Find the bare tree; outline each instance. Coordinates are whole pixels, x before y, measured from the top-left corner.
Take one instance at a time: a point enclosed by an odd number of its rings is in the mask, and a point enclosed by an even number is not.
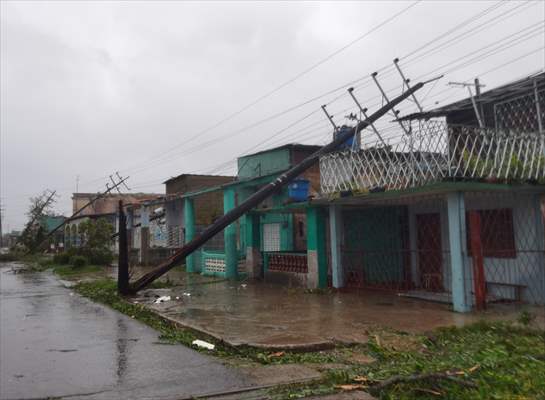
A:
[[[28,221],[21,235],[18,243],[22,244],[31,252],[35,251],[37,244],[41,242],[47,233],[43,223],[45,216],[52,215],[53,205],[55,202],[55,192],[45,191],[41,194],[29,199],[30,204],[27,213]]]

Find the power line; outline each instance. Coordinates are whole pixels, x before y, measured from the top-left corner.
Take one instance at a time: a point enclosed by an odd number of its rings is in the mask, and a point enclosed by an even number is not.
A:
[[[291,109],[278,113],[257,122],[218,138],[212,138],[198,145],[185,150],[184,152],[171,155],[161,160],[158,160],[154,163],[135,171],[137,173],[145,169],[157,166],[174,159],[182,155],[186,156],[202,150],[208,146],[217,144],[220,142],[230,139],[234,136],[245,132],[281,115],[285,114],[293,109],[293,106]],[[484,47],[474,51],[458,59],[459,60],[463,59],[491,46],[495,45],[503,41],[527,30],[533,28],[541,23],[537,23],[505,37]],[[432,71],[427,73],[428,74],[438,71],[455,62],[456,61],[452,61],[440,67],[439,67]],[[344,93],[334,99],[333,101],[343,96],[344,96]],[[415,79],[423,77],[425,75],[422,75]],[[486,55],[486,54],[478,56],[481,57]],[[534,32],[528,32],[527,35]],[[305,102],[307,105],[310,101]],[[339,90],[338,87],[335,91]],[[452,70],[447,71],[451,72]]]
[[[271,90],[260,96],[236,111],[207,128],[198,132],[194,135],[169,149],[165,154],[169,153],[178,148],[185,145],[204,134],[218,127],[242,113],[287,86],[309,73],[321,65],[325,63],[355,44],[395,19],[420,2],[422,0],[417,0],[393,15],[384,20],[363,34],[353,40],[299,73]]]
[[[461,37],[464,39],[484,29],[486,24],[492,24],[489,27],[508,17],[511,17],[515,11],[519,12],[524,9],[515,10],[518,8],[526,5],[529,3],[524,3],[516,6],[489,20],[484,22],[478,27],[472,28],[422,54],[417,55],[418,52],[430,45],[449,35],[462,27],[474,22],[499,8],[505,2],[498,2],[493,5],[488,7],[477,14],[465,20],[437,37],[414,50],[404,56],[405,58],[413,56],[407,63],[413,63],[421,59],[432,51],[436,52],[439,49],[443,49],[452,45],[455,40]],[[257,122],[249,125],[235,132],[240,133],[244,132],[287,113],[311,103],[327,95],[334,93],[347,87],[352,83],[363,80],[367,80],[369,76],[365,76],[349,83],[349,84],[340,86],[321,95],[308,100]],[[151,164],[153,168],[180,156],[180,154],[174,154],[155,161]],[[187,149],[188,155],[201,148],[200,144],[199,148],[194,147]],[[214,139],[205,143],[214,143],[222,139]],[[330,103],[344,96],[343,93],[330,102]],[[168,151],[170,152],[174,151],[176,146]],[[145,168],[140,168],[138,172],[142,171]],[[233,136],[227,135],[228,139]],[[497,19],[503,16],[500,20]]]
[[[234,133],[235,134],[241,133],[271,120],[286,113],[312,102],[327,95],[343,89],[363,79],[368,79],[368,76],[364,76],[346,84],[332,90],[314,98],[306,101],[281,112],[249,125]],[[500,1],[491,6],[486,8],[477,14],[465,20],[441,35],[415,50],[404,57],[406,57],[417,52],[421,49],[437,41],[465,25],[475,21],[493,11],[504,3]],[[138,164],[143,166],[137,172],[144,170],[144,165],[151,162],[149,165],[156,166],[169,161],[178,157],[180,154],[165,156],[180,146],[175,146],[165,153],[162,159],[159,159],[152,162],[152,160]],[[330,103],[345,95],[344,93],[329,102]],[[206,143],[214,143],[218,139],[212,139]],[[132,167],[123,170],[124,172],[130,172]],[[196,148],[191,148],[187,150],[192,152]],[[232,134],[227,136],[232,138]],[[198,147],[201,148],[202,144]]]

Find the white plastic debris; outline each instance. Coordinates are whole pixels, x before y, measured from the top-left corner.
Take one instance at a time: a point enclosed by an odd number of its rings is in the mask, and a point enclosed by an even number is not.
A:
[[[156,304],[161,303],[172,300],[170,296],[162,296],[158,298],[157,298],[154,303]]]
[[[176,296],[175,299],[178,300],[181,298],[178,296]]]
[[[191,296],[191,293],[185,292],[184,291],[183,296],[189,296],[187,297]]]
[[[241,284],[241,285],[242,288],[246,288],[247,286],[247,284]]]
[[[215,349],[215,345],[212,344],[205,341],[204,341],[197,339],[192,342],[192,345],[195,345],[201,348],[205,348],[209,350],[213,350]]]

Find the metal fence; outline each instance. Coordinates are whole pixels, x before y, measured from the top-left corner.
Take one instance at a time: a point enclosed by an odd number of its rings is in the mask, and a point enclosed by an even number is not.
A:
[[[415,123],[411,134],[402,136],[395,144],[384,147],[378,143],[360,150],[348,150],[327,154],[320,159],[321,191],[325,194],[346,191],[362,191],[405,189],[449,179],[485,180],[490,182],[519,181],[545,181],[545,135],[536,132],[530,133],[498,130],[468,126],[447,125],[444,121],[432,120]]]
[[[543,127],[545,120],[545,90],[539,91],[535,90],[524,95],[509,99],[495,104],[494,108],[495,128],[502,130],[513,130],[528,132],[539,132],[543,133]]]

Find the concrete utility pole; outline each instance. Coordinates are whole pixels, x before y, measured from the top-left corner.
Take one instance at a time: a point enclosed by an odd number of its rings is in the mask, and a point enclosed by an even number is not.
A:
[[[119,200],[118,212],[119,218],[119,226],[118,230],[119,234],[118,247],[119,245],[118,258],[118,292],[121,294],[128,294],[129,290],[129,256],[128,251],[127,228],[127,222],[125,213],[123,209],[123,201]]]
[[[448,85],[453,86],[463,87],[467,87],[468,91],[478,123],[480,128],[484,128],[485,126],[484,121],[484,117],[482,107],[477,105],[477,101],[480,97],[481,93],[481,87],[485,87],[485,85],[480,84],[479,79],[475,77],[474,83],[460,82],[449,82]],[[473,94],[471,87],[475,86],[475,97]]]
[[[167,272],[204,244],[214,236],[247,212],[294,179],[317,162],[321,156],[334,150],[374,122],[425,85],[428,81],[418,83],[399,96],[395,98],[364,120],[357,123],[357,125],[338,134],[334,140],[317,151],[289,170],[285,172],[272,182],[261,188],[240,205],[230,210],[196,237],[180,249],[172,256],[153,270],[143,276],[132,284],[130,288],[131,293],[135,293],[142,289]]]

